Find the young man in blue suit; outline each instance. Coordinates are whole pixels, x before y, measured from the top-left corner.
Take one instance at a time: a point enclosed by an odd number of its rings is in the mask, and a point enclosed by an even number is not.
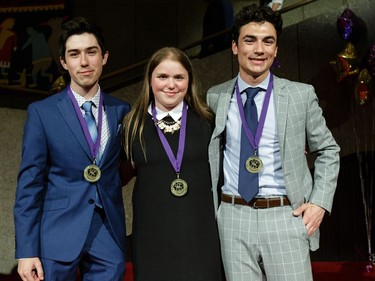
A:
[[[82,280],[112,280],[123,281],[125,266],[125,219],[119,170],[121,125],[124,116],[130,109],[129,104],[102,92],[97,82],[108,59],[108,55],[100,29],[80,17],[63,24],[59,42],[60,60],[63,67],[70,74],[70,83],[62,92],[30,105],[24,131],[22,159],[20,167],[14,210],[16,241],[16,256],[19,260],[18,265],[18,272],[23,280],[59,280],[63,281],[76,280],[77,270],[79,270]]]
[[[239,72],[237,77],[220,85],[215,86],[208,91],[207,101],[216,114],[215,127],[209,148],[209,152],[213,189],[221,188],[220,204],[217,215],[224,267],[228,281],[246,280],[291,281],[313,281],[309,250],[317,250],[319,241],[319,228],[325,212],[330,212],[339,172],[339,148],[326,125],[317,97],[312,86],[279,78],[273,75],[270,70],[278,49],[278,41],[282,26],[281,16],[269,8],[252,5],[241,9],[235,18],[232,47],[233,54],[238,56]],[[311,175],[305,153],[306,143],[310,152],[316,155],[313,175]],[[217,192],[213,194],[217,206]],[[222,173],[224,181],[219,180]]]

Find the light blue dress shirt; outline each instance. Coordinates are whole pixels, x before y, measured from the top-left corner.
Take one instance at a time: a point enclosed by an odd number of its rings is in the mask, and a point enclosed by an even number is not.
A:
[[[277,126],[273,94],[272,91],[262,134],[260,141],[258,154],[263,163],[263,167],[259,174],[259,182],[260,190],[257,197],[265,197],[286,195],[285,185],[283,177],[280,149],[277,131]],[[221,188],[223,193],[231,195],[240,196],[238,192],[238,180],[239,170],[240,152],[241,132],[242,124],[240,116],[235,92],[234,90],[230,103],[228,118],[226,122],[226,144],[224,152],[224,186]],[[269,74],[266,79],[258,85],[255,86],[265,89],[257,94],[254,99],[257,107],[258,115],[259,120],[270,76]],[[238,85],[240,93],[250,86],[243,81],[238,74]],[[243,104],[246,99],[246,94],[241,94]]]

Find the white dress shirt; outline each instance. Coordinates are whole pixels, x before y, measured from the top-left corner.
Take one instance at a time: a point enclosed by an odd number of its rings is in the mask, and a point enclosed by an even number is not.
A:
[[[105,148],[107,143],[110,136],[110,132],[109,131],[107,115],[105,110],[105,106],[103,103],[102,122],[102,127],[100,145],[98,156],[97,158],[100,159],[103,154]],[[97,126],[98,124],[98,120],[100,93],[100,87],[98,87],[98,90],[94,97],[90,100],[93,102],[92,112],[95,119]],[[85,98],[78,94],[72,89],[71,90],[77,102],[79,107],[81,110],[83,117],[84,115],[84,111],[82,108],[83,103],[87,101]]]

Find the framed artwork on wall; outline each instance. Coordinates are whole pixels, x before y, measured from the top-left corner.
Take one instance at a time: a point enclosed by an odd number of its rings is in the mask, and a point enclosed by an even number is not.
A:
[[[68,17],[68,13],[66,9],[65,0],[0,0],[0,106],[19,107],[25,106],[13,106],[14,101],[19,105],[20,99],[26,99],[22,102],[26,104],[31,100],[51,94],[52,85],[61,74],[58,51],[58,38],[61,28],[62,22]]]

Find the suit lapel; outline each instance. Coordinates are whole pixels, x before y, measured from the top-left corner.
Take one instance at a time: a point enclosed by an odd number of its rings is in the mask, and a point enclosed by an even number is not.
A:
[[[86,139],[82,128],[71,101],[66,91],[61,94],[61,98],[60,101],[57,105],[58,108],[62,116],[65,120],[70,128],[72,132],[72,134],[78,141],[82,147],[85,152],[90,158],[91,159],[92,157],[89,146]]]
[[[101,159],[101,163],[105,163],[105,161],[104,161],[108,154],[110,150],[113,146],[113,142],[115,141],[117,134],[117,127],[118,123],[116,122],[117,118],[117,111],[116,109],[117,107],[110,103],[109,98],[108,100],[107,94],[103,93],[104,101],[104,106],[107,117],[108,126],[109,132],[109,138],[107,142],[106,146],[103,151],[103,154]]]
[[[236,79],[233,79],[227,83],[223,85],[222,91],[219,95],[218,100],[216,114],[216,124],[214,132],[213,131],[214,136],[218,136],[219,135],[224,131],[228,114],[230,101],[232,97],[233,92]]]
[[[287,119],[287,115],[289,98],[289,92],[286,91],[286,86],[284,80],[278,78],[274,76],[274,84],[273,89],[274,99],[275,111],[277,123],[277,128],[279,133],[279,137],[280,147],[282,153],[285,151],[284,147],[285,143],[285,135]]]

